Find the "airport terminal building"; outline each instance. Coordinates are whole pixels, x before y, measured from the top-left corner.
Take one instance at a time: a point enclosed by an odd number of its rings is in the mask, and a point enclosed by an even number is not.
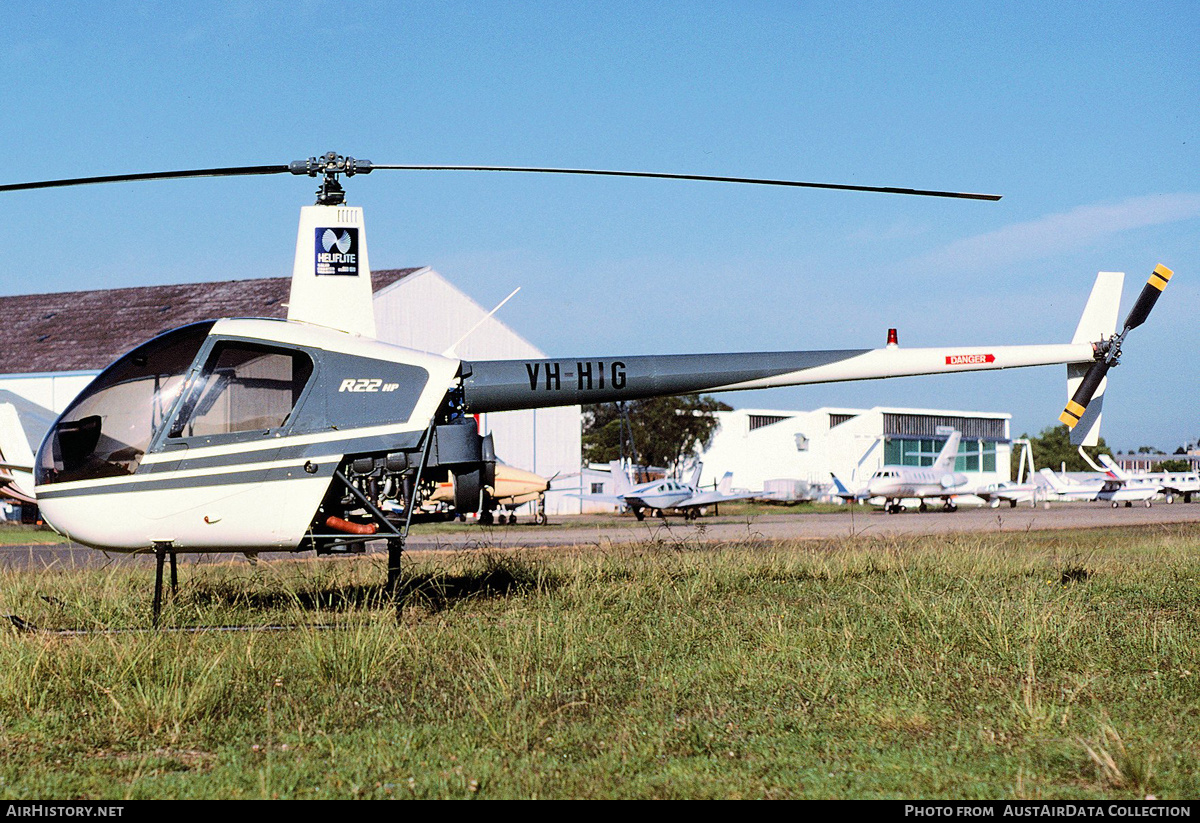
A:
[[[833,472],[851,488],[861,486],[882,465],[931,466],[952,427],[963,433],[956,470],[968,474],[974,486],[1010,480],[1011,437],[1009,413],[877,407],[871,409],[825,408],[809,411],[746,409],[717,413],[720,425],[711,445],[703,455],[702,484],[711,484],[732,470],[735,488],[770,489],[786,482],[795,488],[828,486]]]

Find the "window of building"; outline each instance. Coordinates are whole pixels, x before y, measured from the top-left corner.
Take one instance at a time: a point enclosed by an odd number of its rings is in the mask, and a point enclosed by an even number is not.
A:
[[[771,415],[761,415],[751,414],[748,421],[749,431],[754,431],[761,428],[789,419],[789,416]]]
[[[884,446],[884,464],[889,465],[899,465],[921,467],[932,466],[945,443],[945,439],[919,438],[886,438]],[[960,443],[954,470],[961,472],[992,472],[996,470],[996,442],[978,439],[963,439]]]

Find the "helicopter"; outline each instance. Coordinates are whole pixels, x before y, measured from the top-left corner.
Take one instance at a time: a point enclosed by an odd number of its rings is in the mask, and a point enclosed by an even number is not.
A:
[[[74,541],[109,552],[153,552],[157,560],[153,615],[158,622],[166,560],[176,587],[176,554],[191,552],[315,552],[320,555],[360,552],[368,541],[387,541],[387,593],[397,593],[404,545],[414,512],[438,484],[451,481],[456,510],[478,511],[482,494],[496,483],[496,455],[491,436],[480,436],[473,414],[555,406],[626,401],[658,396],[1067,363],[1072,398],[1062,417],[1084,437],[1094,437],[1107,370],[1118,363],[1125,335],[1145,319],[1172,273],[1161,264],[1149,278],[1120,336],[1110,328],[1121,289],[1097,282],[1072,343],[958,348],[871,349],[663,355],[562,357],[524,360],[465,360],[376,341],[363,208],[347,205],[340,179],[382,170],[488,171],[618,176],[782,186],[997,201],[998,195],[931,190],[650,172],[498,166],[386,165],[330,153],[286,164],[126,174],[0,185],[0,192],[117,182],[285,173],[319,179],[316,205],[301,207],[287,319],[221,318],[170,330],[135,348],[104,369],[66,408],[47,432],[32,465],[33,491],[46,522]]]

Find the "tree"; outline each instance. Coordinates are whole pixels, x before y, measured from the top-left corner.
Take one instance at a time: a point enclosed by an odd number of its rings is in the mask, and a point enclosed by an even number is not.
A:
[[[718,424],[714,412],[731,411],[731,407],[711,396],[680,395],[625,402],[624,406],[628,427],[625,439],[626,454],[622,456],[622,421],[620,404],[610,403],[583,406],[583,454],[586,462],[608,462],[625,456],[633,458],[645,465],[659,465],[675,471],[700,449],[707,448],[711,443]]]
[[[1078,453],[1078,448],[1069,442],[1069,429],[1064,425],[1055,425],[1046,428],[1037,437],[1022,434],[1022,438],[1028,438],[1032,446],[1035,465],[1039,467],[1047,467],[1058,472],[1065,461],[1067,471],[1094,471]],[[1103,453],[1112,454],[1102,437],[1097,446],[1089,451],[1093,456]],[[1013,449],[1013,471],[1012,476],[1016,476],[1016,460],[1020,449]]]

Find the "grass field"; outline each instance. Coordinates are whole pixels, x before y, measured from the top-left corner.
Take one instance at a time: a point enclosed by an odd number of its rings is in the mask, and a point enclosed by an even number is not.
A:
[[[5,522],[0,527],[0,546],[19,544],[50,544],[67,543],[67,539],[50,529],[45,527],[23,525]]]
[[[280,632],[116,633],[75,636],[0,631],[0,796],[5,798],[278,797],[731,797],[1194,798],[1200,794],[1200,525],[895,540],[858,538],[826,543],[649,544],[616,548],[410,555],[402,621],[380,597],[381,561],[370,558],[186,567],[179,596],[164,610],[164,626],[289,623],[333,625]],[[14,613],[44,628],[125,628],[146,626],[152,572],[126,566],[99,571],[0,572],[0,613]]]

